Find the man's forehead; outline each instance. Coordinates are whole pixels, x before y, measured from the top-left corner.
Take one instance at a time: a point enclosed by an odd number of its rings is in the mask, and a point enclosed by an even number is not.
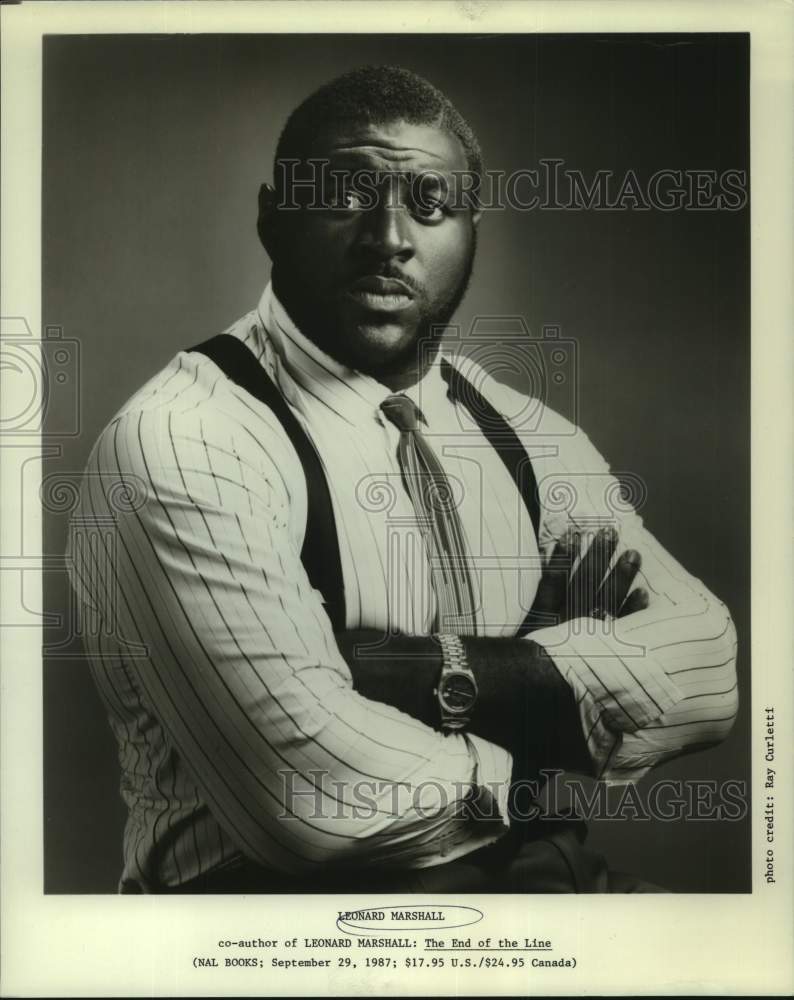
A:
[[[340,166],[352,166],[387,169],[396,167],[414,170],[428,169],[441,172],[466,170],[468,161],[459,138],[442,127],[396,121],[376,124],[347,122],[330,123],[320,131],[312,145],[312,157],[327,159]]]

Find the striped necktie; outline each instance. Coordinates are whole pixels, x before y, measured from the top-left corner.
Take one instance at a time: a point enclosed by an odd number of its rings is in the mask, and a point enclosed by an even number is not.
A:
[[[426,422],[419,408],[404,394],[388,396],[381,405],[382,412],[399,430],[398,458],[403,480],[426,540],[431,563],[431,578],[437,602],[437,616],[433,631],[469,635],[476,634],[476,611],[478,606],[472,577],[468,570],[467,546],[452,489],[440,463],[418,426],[419,420]]]

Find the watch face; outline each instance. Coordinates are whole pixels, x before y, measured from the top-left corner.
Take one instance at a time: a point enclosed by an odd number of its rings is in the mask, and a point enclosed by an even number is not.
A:
[[[444,705],[448,710],[456,712],[464,712],[471,708],[475,702],[477,690],[474,681],[468,674],[461,672],[453,672],[446,675],[441,681],[440,692]]]

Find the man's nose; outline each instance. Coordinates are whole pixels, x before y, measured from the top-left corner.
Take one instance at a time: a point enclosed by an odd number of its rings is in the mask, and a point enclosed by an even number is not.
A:
[[[414,253],[409,213],[403,205],[390,203],[390,200],[381,198],[376,206],[362,213],[356,244],[360,253],[383,259],[397,258],[404,261],[410,259]]]

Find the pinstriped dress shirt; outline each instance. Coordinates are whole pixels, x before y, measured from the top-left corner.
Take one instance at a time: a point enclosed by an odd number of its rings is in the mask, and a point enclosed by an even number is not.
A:
[[[441,735],[395,709],[357,695],[323,607],[299,560],[308,500],[301,465],[285,433],[268,408],[231,383],[202,355],[181,353],[124,405],[102,433],[89,458],[70,542],[70,573],[83,611],[86,652],[119,746],[122,795],[128,807],[120,888],[143,891],[179,884],[244,854],[266,867],[309,875],[330,863],[418,868],[446,863],[498,838],[506,829],[505,798],[512,760],[504,749],[472,735]],[[737,711],[736,636],[728,610],[659,545],[619,495],[608,467],[583,432],[552,411],[535,405],[530,428],[526,400],[463,358],[453,362],[511,422],[529,451],[540,490],[541,522],[538,540],[505,465],[464,411],[449,399],[436,362],[418,385],[408,390],[427,420],[425,431],[455,491],[475,583],[479,635],[511,636],[529,607],[554,543],[572,522],[584,529],[612,522],[620,533],[619,551],[636,547],[644,560],[636,582],[650,591],[650,608],[613,622],[583,619],[533,632],[574,690],[596,773],[608,781],[635,781],[655,764],[695,747],[712,745],[727,735]],[[252,348],[311,437],[327,473],[339,536],[348,627],[428,634],[436,612],[426,550],[396,460],[398,431],[378,413],[388,388],[331,360],[297,330],[268,286],[257,309],[226,330]],[[475,787],[495,797],[499,818],[475,821],[461,805]],[[132,501],[120,508],[114,488],[121,481]]]

